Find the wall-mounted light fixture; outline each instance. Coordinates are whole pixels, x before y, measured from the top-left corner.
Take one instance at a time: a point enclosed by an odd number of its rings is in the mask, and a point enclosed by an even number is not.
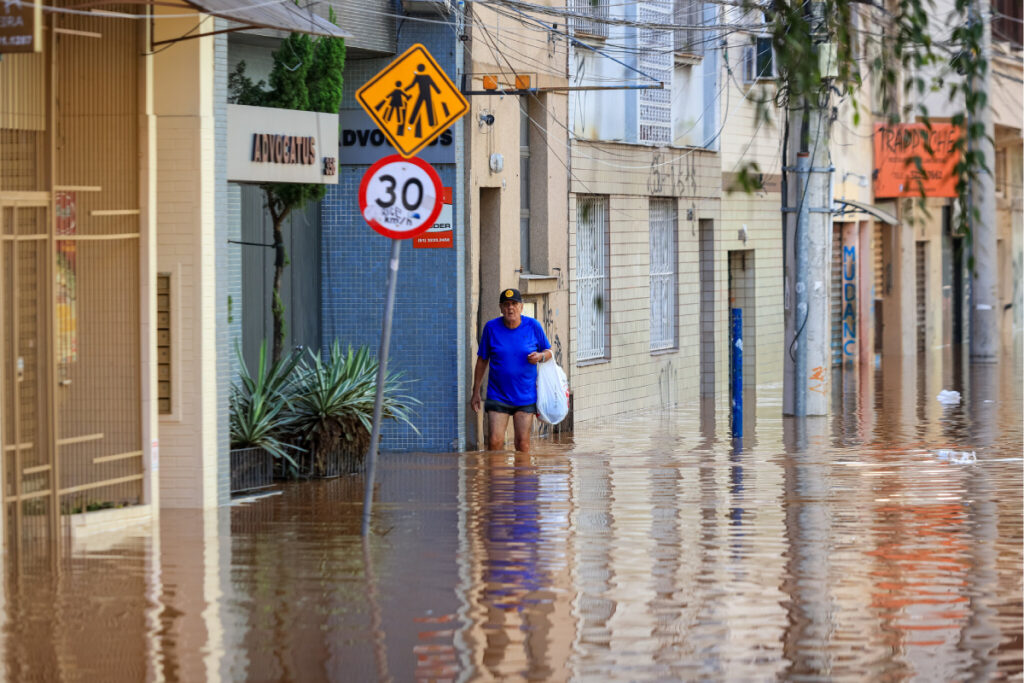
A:
[[[847,177],[853,177],[858,178],[858,185],[863,188],[868,187],[868,176],[848,171],[843,173],[842,182],[846,182]]]

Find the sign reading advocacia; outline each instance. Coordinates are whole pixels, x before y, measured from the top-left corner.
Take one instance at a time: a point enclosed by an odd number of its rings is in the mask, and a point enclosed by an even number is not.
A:
[[[42,48],[41,32],[42,28],[42,6],[39,0],[32,1],[16,0],[0,0],[2,7],[0,11],[0,53],[15,53],[40,52]]]

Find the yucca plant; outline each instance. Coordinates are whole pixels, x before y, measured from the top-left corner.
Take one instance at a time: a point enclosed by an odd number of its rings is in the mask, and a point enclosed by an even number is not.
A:
[[[303,350],[297,347],[290,354],[267,366],[267,344],[265,339],[260,346],[258,364],[254,374],[249,371],[240,350],[236,347],[239,363],[239,381],[232,386],[229,398],[230,412],[230,436],[232,448],[262,447],[275,458],[287,463],[297,470],[298,464],[289,451],[303,451],[300,447],[287,443],[286,437],[294,416],[289,406],[294,393],[293,372],[302,358]]]
[[[318,352],[309,354],[309,359],[298,366],[296,381],[296,390],[291,400],[291,430],[308,444],[313,457],[314,473],[322,476],[331,471],[329,459],[336,457],[346,460],[349,467],[360,464],[368,447],[375,397],[378,362],[365,347],[354,350],[350,347],[344,352],[335,340],[326,359]],[[407,384],[400,373],[388,373],[385,382],[382,403],[382,416],[406,423],[418,433],[411,421],[412,411],[421,402],[403,392]]]

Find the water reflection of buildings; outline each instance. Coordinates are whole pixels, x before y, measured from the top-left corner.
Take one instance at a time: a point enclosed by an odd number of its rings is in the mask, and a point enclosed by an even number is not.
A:
[[[1019,643],[1002,641],[1008,606],[997,607],[990,591],[999,580],[997,549],[1001,533],[1020,538],[1019,487],[1013,497],[1001,497],[991,476],[1001,456],[1019,456],[1019,436],[1010,425],[1020,422],[1020,415],[999,414],[1000,406],[1020,406],[1020,394],[1001,391],[998,376],[1020,374],[1014,359],[1006,358],[1003,368],[964,364],[963,349],[946,347],[907,357],[881,357],[877,369],[843,374],[843,388],[834,395],[831,462],[806,443],[788,442],[792,464],[787,473],[787,490],[802,504],[790,506],[788,529],[792,558],[789,570],[793,602],[788,654],[797,673],[853,671],[940,680],[963,675],[987,680],[995,671],[1000,658],[1019,657]],[[797,646],[821,635],[824,624],[829,642],[860,641],[859,656],[846,656],[842,664]],[[938,449],[977,451],[979,464],[961,467],[937,457]],[[868,562],[868,572],[837,576],[833,567],[846,565],[858,555]],[[963,393],[963,404],[943,407],[935,398],[942,388],[954,388]],[[998,440],[1018,443],[1016,453],[1002,453]],[[1019,579],[1006,589],[1020,595]],[[1019,627],[1019,608],[1010,608]],[[823,508],[820,495],[832,499]]]
[[[882,362],[883,373],[855,398],[873,417],[780,421],[775,394],[762,391],[758,418],[741,443],[729,440],[727,425],[710,408],[617,419],[578,436],[572,450],[516,458],[510,454],[390,457],[380,479],[368,564],[358,534],[362,482],[357,478],[301,483],[261,503],[208,513],[181,511],[161,514],[160,526],[77,545],[60,563],[28,574],[9,568],[0,597],[2,676],[8,679],[183,680],[570,679],[747,680],[769,678],[990,679],[1020,671],[1021,386],[996,368],[964,368],[964,404],[950,409],[937,405],[927,377],[920,397],[919,364]],[[940,461],[929,447],[977,449],[979,463],[966,467]]]

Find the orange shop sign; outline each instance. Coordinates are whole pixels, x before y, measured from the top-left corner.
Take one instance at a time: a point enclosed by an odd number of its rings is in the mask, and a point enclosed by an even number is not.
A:
[[[874,194],[876,198],[917,197],[923,193],[925,197],[956,197],[956,177],[954,170],[960,156],[954,146],[961,135],[961,129],[951,124],[933,124],[930,133],[924,124],[876,124],[874,136]],[[914,159],[920,159],[921,165],[920,170]],[[925,148],[930,143],[931,153]]]

